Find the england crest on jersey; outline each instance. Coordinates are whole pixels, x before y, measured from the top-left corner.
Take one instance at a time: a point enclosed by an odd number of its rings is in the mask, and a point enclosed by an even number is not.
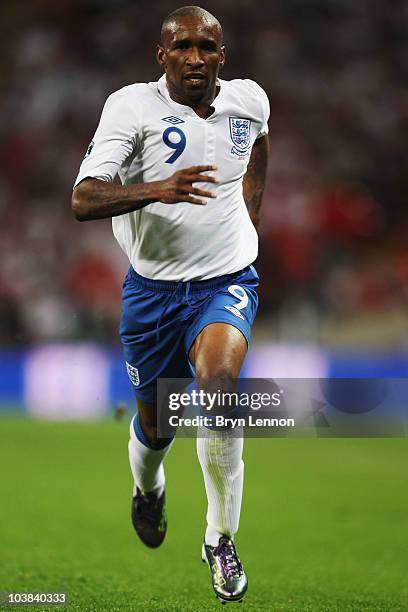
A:
[[[233,144],[234,145],[231,150],[231,153],[240,157],[245,157],[249,154],[250,146],[250,131],[251,119],[244,119],[236,117],[229,117],[230,133]]]

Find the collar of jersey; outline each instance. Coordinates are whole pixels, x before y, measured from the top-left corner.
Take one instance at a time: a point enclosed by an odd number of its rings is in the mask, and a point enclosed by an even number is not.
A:
[[[184,113],[198,120],[203,121],[208,121],[212,119],[219,109],[220,105],[220,100],[224,87],[224,82],[217,78],[216,85],[220,87],[219,93],[214,100],[211,106],[215,109],[213,114],[206,119],[200,118],[190,106],[184,105],[178,103],[172,99],[169,93],[166,80],[166,76],[167,75],[163,74],[158,81],[158,90],[163,96],[172,108],[179,111]]]

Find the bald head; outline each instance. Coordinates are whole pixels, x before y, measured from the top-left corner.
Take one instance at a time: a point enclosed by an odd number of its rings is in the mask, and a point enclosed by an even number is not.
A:
[[[195,6],[184,6],[172,12],[164,19],[161,30],[161,41],[163,45],[168,34],[173,34],[177,28],[179,22],[185,18],[189,18],[194,17],[201,21],[202,24],[207,27],[212,28],[218,32],[220,44],[223,42],[223,36],[221,24],[219,22],[213,15],[201,7]]]

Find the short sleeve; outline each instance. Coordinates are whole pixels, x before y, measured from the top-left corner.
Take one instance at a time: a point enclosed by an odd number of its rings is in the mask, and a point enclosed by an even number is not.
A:
[[[98,127],[84,157],[74,187],[86,178],[96,178],[110,182],[114,180],[120,168],[132,153],[137,145],[140,125],[137,112],[131,103],[125,90],[119,90],[108,97],[103,109]]]
[[[268,97],[266,93],[263,88],[259,86],[256,82],[249,79],[245,79],[251,89],[251,93],[255,96],[257,103],[257,107],[259,110],[259,117],[260,129],[258,134],[257,139],[269,133],[268,122],[270,114],[270,106]]]

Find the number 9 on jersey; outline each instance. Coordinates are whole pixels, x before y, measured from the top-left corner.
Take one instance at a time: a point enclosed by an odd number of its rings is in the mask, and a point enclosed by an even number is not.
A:
[[[168,127],[163,133],[162,138],[164,142],[169,148],[175,150],[166,161],[165,163],[174,163],[180,156],[183,152],[186,146],[186,137],[184,133],[180,128],[174,127]]]

